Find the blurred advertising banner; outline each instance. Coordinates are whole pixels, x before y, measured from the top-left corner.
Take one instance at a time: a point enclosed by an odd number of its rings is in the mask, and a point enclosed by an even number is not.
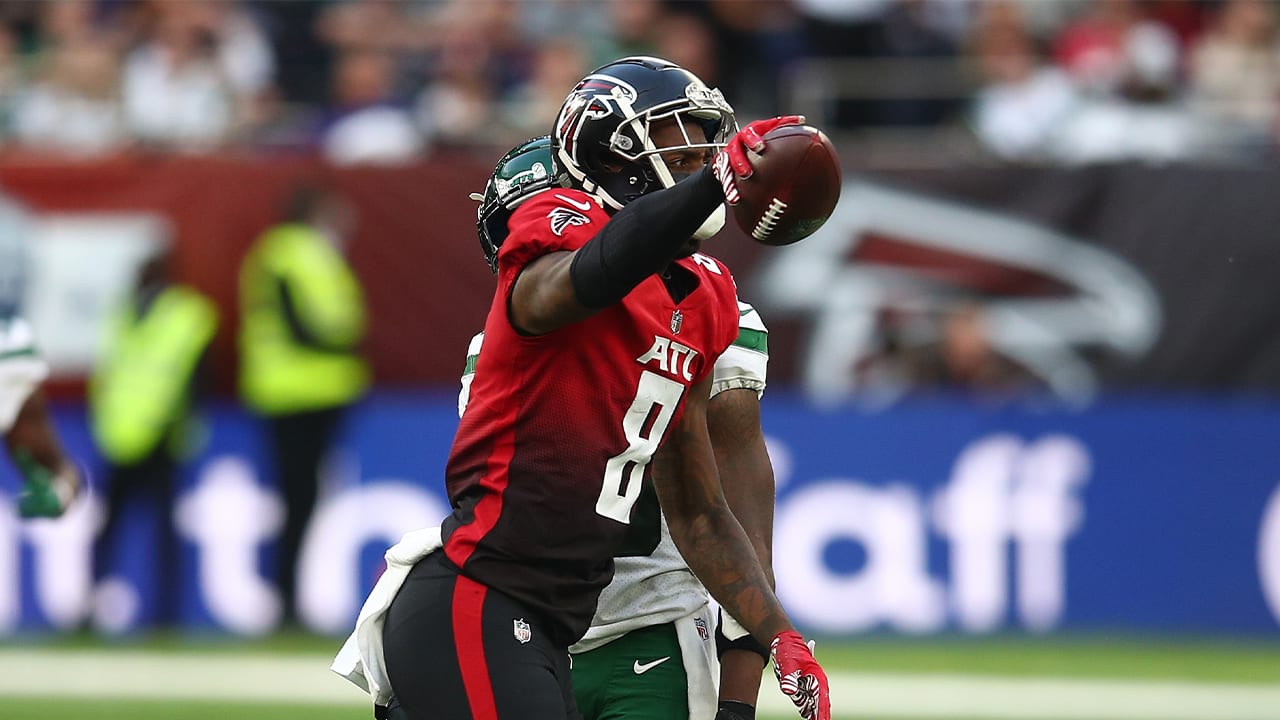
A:
[[[1280,390],[1280,298],[1275,228],[1280,227],[1279,168],[1124,164],[1070,168],[977,167],[856,174],[851,163],[840,205],[820,233],[790,248],[764,248],[731,227],[704,247],[734,270],[743,298],[757,306],[773,332],[771,382],[802,387],[814,401],[891,404],[921,388],[943,386],[1042,394],[1080,405],[1107,388]],[[86,336],[138,249],[156,241],[172,243],[178,277],[215,298],[227,319],[214,342],[214,377],[224,392],[235,387],[236,280],[240,262],[255,237],[279,217],[286,197],[299,183],[324,184],[344,194],[358,210],[358,229],[349,251],[365,290],[372,320],[367,349],[380,384],[397,386],[453,384],[470,336],[481,326],[494,286],[475,237],[475,205],[466,194],[481,189],[491,166],[470,156],[441,156],[417,166],[335,168],[297,157],[227,157],[148,158],[60,164],[0,164],[0,187],[30,210],[37,263],[29,293],[41,311],[35,330],[52,338],[56,374],[74,378],[84,373]]]
[[[795,349],[793,375],[817,401],[891,401],[923,387],[960,387],[1014,394],[1029,391],[1077,403],[1088,402],[1101,388],[1278,390],[1280,380],[1280,294],[1270,280],[1280,269],[1273,231],[1280,214],[1270,195],[1280,174],[1273,169],[1116,165],[1080,168],[977,168],[895,173],[849,178],[835,213],[818,233],[804,242],[762,256],[740,291],[760,308],[766,322],[787,333],[778,356]]]
[[[27,287],[27,311],[49,315],[32,318],[39,338],[53,337],[53,373],[57,379],[75,380],[84,376],[84,336],[95,338],[101,333],[56,326],[76,307],[80,317],[103,317],[119,294],[118,285],[130,283],[143,250],[161,242],[172,249],[175,277],[208,294],[220,307],[223,320],[213,346],[212,374],[217,387],[228,394],[235,389],[238,273],[245,254],[258,235],[281,218],[292,192],[304,184],[331,188],[352,202],[358,214],[358,227],[347,251],[364,287],[372,322],[366,348],[380,382],[396,384],[456,381],[470,336],[482,325],[493,284],[475,233],[476,206],[466,194],[482,188],[492,166],[467,158],[439,157],[435,163],[405,167],[334,168],[300,157],[135,157],[113,161],[48,164],[0,163],[0,191],[23,205],[29,216],[32,269]],[[81,268],[100,264],[100,276],[87,277]]]
[[[167,231],[161,218],[150,213],[50,214],[40,216],[30,224],[32,268],[25,313],[31,323],[39,329],[40,350],[45,359],[63,374],[88,374],[98,358],[104,329],[112,312],[124,301],[135,280],[135,273],[142,262],[167,243]]]
[[[1280,461],[1274,436],[1280,424],[1280,403],[1205,398],[1104,398],[1085,410],[1037,411],[981,408],[954,400],[908,401],[886,411],[823,410],[794,395],[772,391],[764,397],[763,419],[779,484],[774,561],[780,595],[798,623],[812,633],[841,636],[880,631],[905,634],[1126,631],[1280,635]],[[121,632],[151,621],[161,589],[175,590],[181,627],[252,635],[272,630],[281,612],[270,574],[283,507],[262,458],[257,422],[228,406],[212,412],[210,444],[183,481],[173,508],[133,505],[128,534],[113,550],[111,578],[90,593],[90,539],[102,508],[97,498],[60,522],[17,522],[12,501],[18,482],[7,466],[0,470],[0,634],[77,627],[92,610],[100,626]],[[340,635],[350,629],[361,601],[382,569],[381,553],[405,532],[437,523],[447,511],[441,474],[457,420],[451,393],[376,395],[356,412],[323,478],[320,503],[304,542],[299,577],[301,619],[315,631]],[[155,529],[171,516],[181,541],[178,577],[159,578]],[[73,454],[92,458],[81,410],[63,406],[58,419]]]

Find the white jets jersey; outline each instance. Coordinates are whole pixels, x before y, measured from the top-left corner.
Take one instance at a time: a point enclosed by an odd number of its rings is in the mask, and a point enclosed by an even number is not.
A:
[[[661,523],[661,538],[655,550],[645,557],[616,557],[614,578],[602,592],[590,627],[585,636],[569,650],[575,653],[585,652],[605,644],[633,630],[674,621],[693,612],[707,602],[707,593],[684,561],[670,536],[664,517]],[[768,356],[767,345],[767,329],[755,309],[749,304],[739,301],[739,334],[734,343],[717,359],[714,369],[711,397],[730,389],[749,389],[761,396],[765,388]],[[458,403],[460,416],[467,405],[474,370],[485,336],[480,332],[471,340]]]
[[[26,210],[0,195],[0,435],[7,433],[22,406],[33,390],[47,375],[48,369],[36,350],[34,335],[30,326],[18,313],[22,302],[26,279],[28,220]]]
[[[38,353],[31,328],[25,320],[17,317],[0,318],[0,437],[8,432],[22,407],[34,389],[44,380],[48,373],[48,367]]]
[[[29,233],[29,224],[27,212],[20,206],[0,195],[0,321],[9,319],[17,315],[20,308],[24,292],[28,259],[27,254],[27,237]]]

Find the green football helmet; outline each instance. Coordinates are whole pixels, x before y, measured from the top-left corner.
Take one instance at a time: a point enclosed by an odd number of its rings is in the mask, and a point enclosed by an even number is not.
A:
[[[479,239],[490,270],[496,273],[499,248],[508,234],[508,220],[516,207],[533,195],[557,186],[550,136],[541,136],[524,141],[510,150],[499,160],[482,193],[471,193],[470,198],[480,202],[477,214],[477,227]]]

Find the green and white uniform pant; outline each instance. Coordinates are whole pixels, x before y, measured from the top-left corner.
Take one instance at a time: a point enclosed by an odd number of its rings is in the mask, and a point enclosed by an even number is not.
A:
[[[693,720],[713,720],[716,712],[716,683],[719,672],[713,637],[714,618],[708,606],[704,605],[694,613],[675,621],[635,630],[592,650],[572,656],[572,681],[579,710],[585,720],[674,720],[682,718]]]

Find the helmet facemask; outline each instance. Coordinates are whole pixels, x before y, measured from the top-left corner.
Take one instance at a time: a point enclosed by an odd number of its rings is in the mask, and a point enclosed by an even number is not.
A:
[[[709,155],[719,151],[737,129],[732,111],[724,100],[719,90],[690,85],[686,92],[702,95],[705,99],[691,107],[684,103],[674,103],[672,109],[660,105],[620,125],[610,142],[610,148],[616,155],[651,168],[662,188],[669,188],[689,175],[674,176],[662,155],[674,151],[702,150]],[[724,205],[719,205],[693,235],[698,240],[704,240],[716,234],[724,225],[726,215]],[[654,141],[653,126],[669,121],[679,131],[681,142],[658,146]],[[625,148],[635,146],[634,137],[642,140],[639,152],[632,152]],[[702,128],[703,138],[691,137],[690,128]]]
[[[653,58],[628,58],[604,67],[583,79],[566,100],[556,126],[557,160],[572,184],[598,196],[607,207],[616,210],[644,194],[669,187],[684,178],[674,176],[661,155],[665,153],[701,149],[709,154],[719,150],[737,129],[733,111],[718,90],[709,88],[692,74],[668,62]],[[679,141],[659,145],[654,142],[654,126],[668,121],[679,129]],[[710,219],[720,218],[718,225],[704,236],[712,235],[724,223],[722,206]],[[690,128],[702,128],[702,138],[690,133]]]

